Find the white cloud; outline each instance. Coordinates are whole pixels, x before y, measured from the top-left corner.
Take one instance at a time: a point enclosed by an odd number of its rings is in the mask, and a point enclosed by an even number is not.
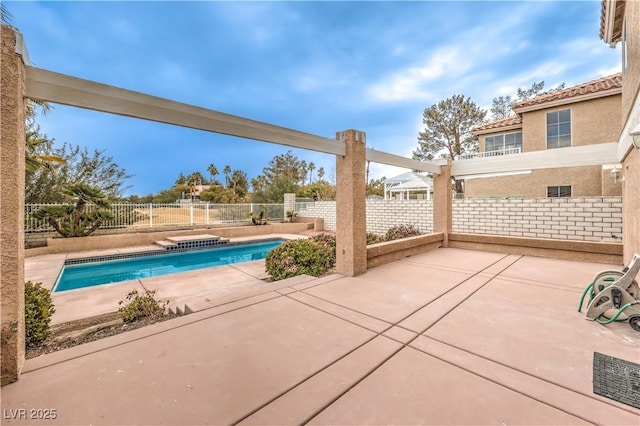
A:
[[[434,96],[427,85],[446,75],[454,75],[459,74],[469,69],[470,63],[461,57],[458,47],[448,47],[438,50],[422,65],[414,66],[402,71],[393,74],[369,86],[368,93],[372,99],[385,102],[392,102],[412,100],[428,100]]]

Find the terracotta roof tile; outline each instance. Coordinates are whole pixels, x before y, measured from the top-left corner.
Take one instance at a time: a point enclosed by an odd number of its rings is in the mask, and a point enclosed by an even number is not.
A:
[[[516,103],[512,106],[514,111],[520,112],[517,110],[540,105],[542,107],[546,104],[554,101],[567,100],[580,96],[599,93],[604,95],[607,92],[617,91],[622,88],[622,79],[621,72],[613,75],[594,80],[571,87],[561,90],[522,101]]]
[[[482,131],[502,128],[512,126],[519,125],[521,124],[521,120],[520,116],[516,115],[512,115],[505,118],[484,123],[477,126],[473,128],[474,132],[478,131]]]

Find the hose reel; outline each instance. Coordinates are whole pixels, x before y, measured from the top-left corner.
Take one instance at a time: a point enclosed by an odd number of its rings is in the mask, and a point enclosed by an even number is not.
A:
[[[640,269],[640,254],[636,253],[627,267],[620,271],[608,270],[597,273],[592,281],[584,290],[581,297],[578,312],[581,312],[586,295],[589,294],[589,301],[587,306],[586,319],[594,321],[604,325],[617,321],[627,321],[634,331],[640,332],[640,287],[635,279]]]

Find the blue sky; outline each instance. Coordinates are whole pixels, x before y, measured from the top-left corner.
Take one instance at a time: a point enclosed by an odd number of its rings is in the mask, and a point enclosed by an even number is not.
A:
[[[455,94],[463,94],[487,110],[495,96],[515,94],[517,87],[527,88],[535,81],[545,80],[547,89],[564,81],[569,86],[620,71],[620,52],[599,40],[600,1],[430,2],[4,2],[13,16],[12,23],[23,33],[32,63],[38,67],[328,137],[335,138],[335,132],[353,128],[367,132],[367,146],[407,157],[416,147],[424,109]],[[259,174],[273,156],[286,152],[287,147],[56,105],[49,114],[38,119],[43,132],[61,142],[102,149],[131,174],[129,194],[145,195],[171,186],[179,173],[204,172],[212,162],[221,170],[226,165],[246,171],[250,179]],[[335,157],[303,150],[293,150],[298,157],[326,169],[326,179],[335,177]],[[392,176],[405,170],[372,164],[370,177]]]

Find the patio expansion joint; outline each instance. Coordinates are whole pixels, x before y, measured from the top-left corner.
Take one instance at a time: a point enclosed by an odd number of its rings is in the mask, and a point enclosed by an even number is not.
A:
[[[421,336],[421,333],[417,333],[398,324],[454,289],[463,284],[475,276],[482,273],[510,255],[506,255],[462,281],[451,289],[405,316],[396,322],[392,323],[334,302],[305,292],[306,289],[299,291],[306,295],[336,306],[385,323],[390,325],[388,327],[380,331],[373,330],[320,308],[290,297],[290,294],[283,295],[289,299],[367,330],[376,334],[363,343],[309,376],[295,384],[232,423],[234,425],[239,423],[246,419],[309,380],[318,375],[365,345],[377,338],[382,337],[393,341],[401,345],[388,356],[383,359],[365,374],[305,419],[301,424],[306,424],[358,385],[376,371],[399,352],[408,347],[416,349],[410,344]],[[394,327],[398,327],[416,335],[405,342],[383,335]],[[486,283],[478,289],[471,294],[473,294],[502,272],[522,258],[524,256],[520,256],[512,262],[491,278],[488,278]],[[467,299],[470,295],[461,302]]]
[[[421,335],[426,332],[442,320],[461,305],[501,274],[503,272],[522,259],[525,255],[519,255],[515,260],[504,267],[500,271],[493,273],[489,273],[489,275],[485,277],[485,282],[457,303],[443,314],[436,320],[418,334]],[[411,315],[415,313],[440,299],[464,284],[473,278],[482,274],[486,274],[485,271],[511,255],[507,254],[478,272],[467,278],[455,286],[445,292],[426,304],[424,307],[417,310],[413,313]]]
[[[144,335],[121,342],[106,346],[100,347],[94,350],[89,351],[54,362],[43,365],[23,372],[23,375],[56,365],[95,354],[100,352],[105,351],[139,341],[158,335],[169,332],[200,322],[248,307],[261,304],[283,296],[278,294],[270,298],[243,305],[216,313],[212,315],[205,316],[204,314],[208,310],[222,307],[248,299],[261,296],[269,293],[267,292],[241,298],[202,310],[194,314],[184,315],[176,319],[184,318],[185,322],[176,326],[150,333],[145,333]],[[145,332],[144,327],[132,330],[129,332]],[[192,318],[192,316],[200,316],[199,313],[203,313],[202,318]],[[73,350],[82,346],[75,346],[66,350]]]
[[[630,414],[637,415],[637,412],[622,406],[611,403],[604,399],[597,398],[592,395],[581,392],[553,382],[544,378],[535,376],[527,372],[465,349],[431,336],[424,335],[420,335],[407,344],[408,347],[414,341],[419,338],[432,340],[436,342],[475,357],[480,358],[488,362],[516,372],[526,376],[534,381],[541,381],[548,385],[557,387],[563,390],[589,399],[599,403],[605,404],[620,410],[629,412]],[[455,363],[429,351],[412,345],[411,348],[430,356],[450,365],[463,370],[478,377],[482,378],[502,387],[506,388],[523,396],[534,400],[538,402],[551,407],[589,423],[594,423],[594,421],[585,417],[580,413],[575,413],[563,408],[526,393],[523,391],[494,379],[489,375],[483,374],[466,367],[460,363]]]

